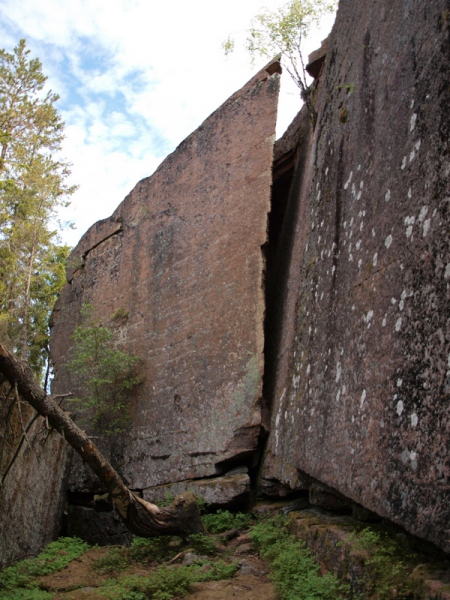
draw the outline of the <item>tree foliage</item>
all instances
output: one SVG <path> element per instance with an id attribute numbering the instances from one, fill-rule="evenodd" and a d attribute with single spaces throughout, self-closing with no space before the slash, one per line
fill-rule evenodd
<path id="1" fill-rule="evenodd" d="M 58 96 L 51 92 L 43 93 L 46 80 L 39 58 L 29 58 L 30 51 L 26 49 L 25 40 L 21 40 L 11 53 L 0 49 L 0 306 L 0 332 L 19 356 L 29 361 L 37 373 L 41 373 L 47 358 L 48 318 L 57 295 L 64 283 L 64 263 L 70 249 L 58 242 L 55 219 L 58 208 L 67 204 L 68 197 L 76 190 L 65 182 L 70 173 L 69 164 L 57 158 L 64 135 L 64 124 L 55 107 Z"/>
<path id="2" fill-rule="evenodd" d="M 307 106 L 314 124 L 316 119 L 316 112 L 312 103 L 306 76 L 305 65 L 302 46 L 312 27 L 319 24 L 321 17 L 326 13 L 332 12 L 336 6 L 336 0 L 292 0 L 284 6 L 272 11 L 265 9 L 253 19 L 246 41 L 246 48 L 253 60 L 258 56 L 262 56 L 268 59 L 272 59 L 280 54 L 283 66 L 299 88 L 301 97 Z M 230 35 L 223 45 L 225 54 L 232 52 L 235 44 L 234 40 Z"/>
<path id="3" fill-rule="evenodd" d="M 107 436 L 123 431 L 126 427 L 130 417 L 127 391 L 139 384 L 141 380 L 136 373 L 140 359 L 123 352 L 116 347 L 114 331 L 109 327 L 100 325 L 94 318 L 94 308 L 87 303 L 83 308 L 84 323 L 75 328 L 72 338 L 73 343 L 72 354 L 68 367 L 78 378 L 81 383 L 84 392 L 83 396 L 70 401 L 77 403 L 81 410 L 81 417 L 85 425 L 90 425 L 97 431 Z"/>

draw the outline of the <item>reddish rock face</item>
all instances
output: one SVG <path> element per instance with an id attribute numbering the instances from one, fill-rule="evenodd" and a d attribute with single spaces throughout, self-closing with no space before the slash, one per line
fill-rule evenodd
<path id="1" fill-rule="evenodd" d="M 298 487 L 298 474 L 305 473 L 449 551 L 450 498 L 449 493 L 450 306 L 449 183 L 450 95 L 448 81 L 449 31 L 448 1 L 395 3 L 383 0 L 367 3 L 341 0 L 317 94 L 318 123 L 311 138 L 307 166 L 301 180 L 294 176 L 290 202 L 297 206 L 289 275 L 278 328 L 281 332 L 273 397 L 272 427 L 263 477 Z"/>
<path id="2" fill-rule="evenodd" d="M 129 429 L 117 444 L 112 459 L 132 489 L 144 490 L 155 486 L 225 473 L 233 465 L 248 462 L 257 445 L 261 420 L 260 404 L 263 372 L 264 262 L 262 247 L 266 243 L 280 67 L 273 62 L 215 112 L 163 162 L 153 176 L 138 183 L 110 219 L 97 223 L 87 232 L 71 255 L 68 281 L 54 311 L 51 344 L 56 373 L 54 390 L 74 389 L 82 383 L 73 380 L 65 367 L 75 326 L 80 324 L 82 303 L 91 302 L 101 323 L 115 326 L 121 349 L 142 357 L 144 381 L 132 396 L 132 417 Z M 73 471 L 70 488 L 84 490 L 97 485 L 77 462 Z M 111 322 L 112 315 L 121 308 L 126 317 Z M 97 439 L 101 448 L 106 442 Z"/>

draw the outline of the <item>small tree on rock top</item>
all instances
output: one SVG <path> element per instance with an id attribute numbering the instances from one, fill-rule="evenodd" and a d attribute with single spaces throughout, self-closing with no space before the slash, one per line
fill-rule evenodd
<path id="1" fill-rule="evenodd" d="M 274 11 L 265 9 L 253 19 L 246 41 L 246 48 L 253 60 L 257 56 L 262 56 L 268 59 L 280 56 L 282 64 L 300 90 L 300 94 L 308 109 L 313 125 L 315 125 L 317 114 L 312 102 L 310 89 L 307 83 L 304 58 L 302 52 L 302 44 L 313 26 L 318 24 L 322 16 L 335 10 L 336 0 L 291 0 L 290 2 Z M 234 39 L 230 36 L 223 44 L 223 48 L 226 55 L 234 50 Z"/>

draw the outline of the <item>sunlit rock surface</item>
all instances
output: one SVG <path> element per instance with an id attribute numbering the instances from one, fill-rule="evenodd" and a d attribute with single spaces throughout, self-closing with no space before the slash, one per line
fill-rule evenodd
<path id="1" fill-rule="evenodd" d="M 110 218 L 96 224 L 85 234 L 69 260 L 68 281 L 54 310 L 51 343 L 55 372 L 54 390 L 77 390 L 81 382 L 75 381 L 64 365 L 69 356 L 71 334 L 80 322 L 83 303 L 93 304 L 98 320 L 115 328 L 121 349 L 142 357 L 144 382 L 133 391 L 131 422 L 127 432 L 109 446 L 100 436 L 96 440 L 131 487 L 150 496 L 145 490 L 160 485 L 218 476 L 236 465 L 251 463 L 260 433 L 263 362 L 264 276 L 265 262 L 262 246 L 266 243 L 279 82 L 280 65 L 274 61 L 216 111 L 163 162 L 152 177 L 140 181 Z M 87 492 L 98 485 L 77 458 L 71 474 L 70 489 Z M 244 485 L 235 486 L 238 496 L 250 486 L 247 475 Z M 112 320 L 119 309 L 124 317 Z M 224 494 L 229 495 L 231 487 L 225 485 Z"/>

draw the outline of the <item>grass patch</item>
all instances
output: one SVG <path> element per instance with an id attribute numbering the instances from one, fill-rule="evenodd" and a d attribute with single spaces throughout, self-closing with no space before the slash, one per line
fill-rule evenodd
<path id="1" fill-rule="evenodd" d="M 124 577 L 119 580 L 110 580 L 94 591 L 97 597 L 107 600 L 146 600 L 150 598 L 154 600 L 171 600 L 175 598 L 182 598 L 192 592 L 192 583 L 197 582 L 227 579 L 232 577 L 238 568 L 236 563 L 226 563 L 222 561 L 218 561 L 206 567 L 205 563 L 200 563 L 190 566 L 182 566 L 178 567 L 161 565 L 145 577 L 137 576 Z"/>
<path id="2" fill-rule="evenodd" d="M 77 538 L 62 538 L 47 545 L 43 551 L 35 558 L 24 560 L 4 569 L 0 574 L 0 598 L 11 600 L 45 600 L 52 597 L 52 595 L 39 589 L 37 578 L 59 571 L 67 566 L 71 561 L 80 556 L 89 548 L 88 544 Z"/>
<path id="3" fill-rule="evenodd" d="M 245 514 L 240 512 L 232 513 L 227 510 L 218 510 L 217 512 L 203 515 L 202 518 L 204 524 L 208 532 L 213 534 L 220 533 L 234 529 L 242 530 L 247 528 L 251 525 L 252 518 L 250 514 Z"/>
<path id="4" fill-rule="evenodd" d="M 161 537 L 147 538 L 137 537 L 133 539 L 128 554 L 131 559 L 137 562 L 161 562 L 169 560 L 175 556 L 180 550 L 182 542 L 181 538 L 175 536 L 171 537 L 165 536 L 159 536 Z"/>
<path id="5" fill-rule="evenodd" d="M 92 565 L 92 568 L 100 574 L 105 574 L 112 575 L 120 573 L 129 565 L 129 561 L 124 549 L 116 547 L 110 549 L 106 555 L 95 560 Z"/>
<path id="6" fill-rule="evenodd" d="M 362 554 L 366 573 L 363 580 L 365 591 L 361 597 L 373 596 L 380 600 L 390 600 L 394 597 L 398 600 L 411 600 L 424 597 L 424 580 L 418 575 L 411 575 L 414 568 L 421 560 L 418 556 L 401 545 L 395 540 L 389 537 L 384 533 L 379 533 L 371 529 L 367 528 L 357 533 L 353 533 L 347 543 L 351 545 L 352 550 Z"/>
<path id="7" fill-rule="evenodd" d="M 188 537 L 188 543 L 197 553 L 202 554 L 211 555 L 215 554 L 216 550 L 215 544 L 213 540 L 209 537 L 201 533 L 193 534 Z"/>
<path id="8" fill-rule="evenodd" d="M 312 554 L 303 542 L 287 531 L 288 518 L 279 516 L 258 524 L 251 529 L 251 536 L 262 557 L 269 561 L 271 570 L 271 579 L 278 591 L 282 600 L 335 600 L 339 598 L 348 598 L 348 587 L 340 582 L 334 574 L 327 574 L 322 577 L 319 573 L 319 566 L 315 561 Z"/>

